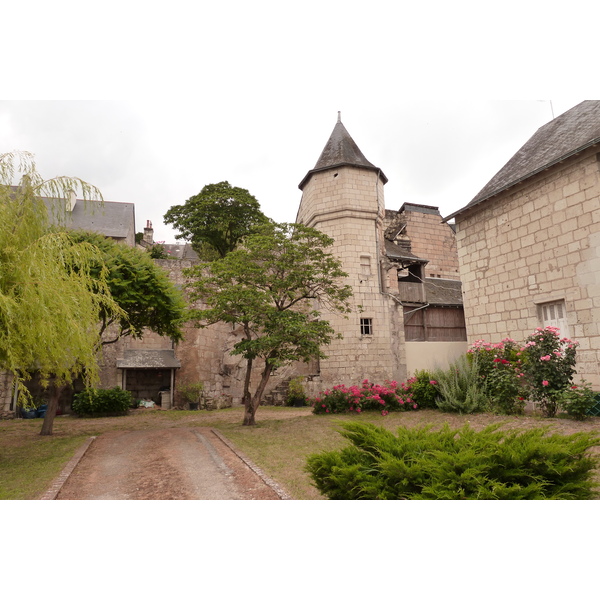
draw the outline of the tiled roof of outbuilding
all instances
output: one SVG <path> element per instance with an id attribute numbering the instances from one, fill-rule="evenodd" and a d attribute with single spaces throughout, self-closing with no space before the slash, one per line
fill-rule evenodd
<path id="1" fill-rule="evenodd" d="M 426 259 L 419 258 L 410 251 L 385 238 L 385 249 L 386 255 L 389 259 L 409 263 L 427 263 L 430 262 Z"/>
<path id="2" fill-rule="evenodd" d="M 432 305 L 452 305 L 463 306 L 462 289 L 461 281 L 436 278 L 425 278 L 425 286 L 427 302 Z"/>
<path id="3" fill-rule="evenodd" d="M 174 356 L 174 350 L 169 349 L 157 350 L 127 349 L 129 350 L 124 350 L 123 357 L 117 359 L 116 364 L 117 368 L 122 369 L 169 369 L 181 367 L 181 362 Z"/>
<path id="4" fill-rule="evenodd" d="M 446 221 L 461 213 L 534 175 L 555 165 L 593 145 L 600 143 L 600 100 L 588 100 L 579 104 L 540 128 L 475 197 L 469 204 L 444 219 Z"/>

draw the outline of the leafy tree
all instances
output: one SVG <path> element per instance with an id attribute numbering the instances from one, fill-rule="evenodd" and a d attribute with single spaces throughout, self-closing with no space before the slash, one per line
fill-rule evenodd
<path id="1" fill-rule="evenodd" d="M 170 337 L 177 341 L 182 339 L 181 327 L 186 315 L 186 305 L 181 292 L 169 279 L 163 269 L 155 264 L 146 251 L 130 247 L 100 235 L 91 233 L 78 231 L 71 234 L 75 241 L 91 244 L 99 250 L 100 256 L 90 264 L 90 274 L 98 278 L 104 273 L 112 297 L 122 310 L 119 315 L 104 309 L 100 313 L 100 332 L 104 344 L 114 343 L 122 336 L 141 337 L 144 329 L 149 329 L 157 334 Z M 113 329 L 112 325 L 116 327 L 115 334 L 107 340 L 105 334 Z"/>
<path id="2" fill-rule="evenodd" d="M 202 327 L 221 321 L 241 325 L 244 337 L 234 346 L 233 353 L 247 358 L 247 365 L 243 397 L 245 406 L 244 425 L 255 425 L 255 414 L 273 369 L 287 363 L 325 357 L 320 347 L 333 340 L 335 333 L 328 321 L 320 320 L 320 312 L 316 305 L 341 313 L 349 312 L 349 299 L 352 294 L 351 288 L 339 281 L 348 275 L 342 271 L 340 261 L 326 250 L 334 240 L 317 230 L 297 224 L 271 224 L 262 227 L 259 233 L 249 235 L 242 246 L 216 261 L 189 269 L 188 273 L 193 279 L 190 289 L 192 300 L 202 300 L 208 308 L 192 311 L 197 324 Z M 264 365 L 260 381 L 252 396 L 249 389 L 254 359 L 264 359 Z"/>
<path id="3" fill-rule="evenodd" d="M 98 189 L 77 178 L 61 177 L 44 181 L 36 171 L 33 155 L 26 152 L 0 154 L 0 368 L 13 374 L 16 386 L 28 397 L 24 383 L 28 378 L 27 371 L 37 370 L 44 385 L 54 381 L 55 392 L 49 403 L 41 434 L 50 436 L 61 386 L 82 375 L 89 385 L 98 380 L 97 352 L 99 339 L 98 323 L 101 315 L 121 315 L 121 310 L 111 298 L 104 271 L 92 275 L 90 266 L 98 257 L 98 250 L 88 243 L 76 244 L 67 233 L 50 229 L 47 209 L 41 196 L 67 200 L 73 190 L 80 190 L 85 200 L 103 200 Z M 55 202 L 56 220 L 60 221 L 64 213 Z M 20 178 L 18 186 L 11 186 L 18 174 Z"/>
<path id="4" fill-rule="evenodd" d="M 216 252 L 218 257 L 222 257 L 236 248 L 241 239 L 269 220 L 262 212 L 258 200 L 245 189 L 231 186 L 228 181 L 210 184 L 203 187 L 200 193 L 189 198 L 184 204 L 171 207 L 164 216 L 164 222 L 175 226 L 181 233 L 177 234 L 176 238 L 190 241 L 195 251 L 204 258 L 210 259 L 206 246 Z"/>

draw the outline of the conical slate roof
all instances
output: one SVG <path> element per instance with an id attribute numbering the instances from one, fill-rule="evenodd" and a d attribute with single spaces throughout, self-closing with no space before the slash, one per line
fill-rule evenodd
<path id="1" fill-rule="evenodd" d="M 592 146 L 600 143 L 600 100 L 589 100 L 583 102 L 541 127 L 529 140 L 484 187 L 468 205 L 444 219 L 445 221 L 515 185 L 543 171 Z"/>
<path id="2" fill-rule="evenodd" d="M 338 114 L 338 120 L 329 139 L 318 160 L 314 168 L 308 172 L 299 185 L 302 190 L 314 172 L 336 168 L 342 166 L 351 166 L 363 168 L 379 172 L 384 184 L 388 182 L 387 178 L 380 169 L 367 160 L 342 123 Z"/>

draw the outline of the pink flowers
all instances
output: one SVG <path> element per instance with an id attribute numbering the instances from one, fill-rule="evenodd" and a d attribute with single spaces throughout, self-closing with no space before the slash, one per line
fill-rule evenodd
<path id="1" fill-rule="evenodd" d="M 347 412 L 360 413 L 366 410 L 376 410 L 383 411 L 386 415 L 393 411 L 405 410 L 416 404 L 412 397 L 412 386 L 418 381 L 413 377 L 400 384 L 396 381 L 386 380 L 384 385 L 372 383 L 367 379 L 363 379 L 361 387 L 356 385 L 348 386 L 341 384 L 336 384 L 331 388 L 322 392 L 312 400 L 313 412 L 318 413 L 340 413 Z"/>
<path id="2" fill-rule="evenodd" d="M 550 383 L 546 380 L 543 380 L 542 383 L 543 386 L 548 386 L 549 384 Z"/>
<path id="3" fill-rule="evenodd" d="M 436 385 L 439 383 L 435 380 L 431 380 L 429 381 L 430 385 Z"/>
<path id="4" fill-rule="evenodd" d="M 541 357 L 540 356 L 540 361 L 549 361 L 551 360 L 551 356 L 550 355 L 546 355 Z"/>

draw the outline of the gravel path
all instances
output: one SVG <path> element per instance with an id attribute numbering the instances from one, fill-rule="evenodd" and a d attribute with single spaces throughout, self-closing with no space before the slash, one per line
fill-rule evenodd
<path id="1" fill-rule="evenodd" d="M 263 500 L 289 498 L 281 490 L 211 428 L 171 429 L 105 433 L 94 440 L 60 490 L 56 499 L 96 499 L 100 500 L 127 499 L 177 499 L 212 500 L 257 499 Z"/>

